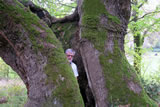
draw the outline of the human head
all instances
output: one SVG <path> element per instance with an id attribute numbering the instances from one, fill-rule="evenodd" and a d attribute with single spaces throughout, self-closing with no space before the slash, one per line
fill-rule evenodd
<path id="1" fill-rule="evenodd" d="M 75 51 L 74 50 L 69 48 L 69 49 L 66 50 L 65 53 L 69 62 L 72 62 L 73 58 L 75 54 Z"/>

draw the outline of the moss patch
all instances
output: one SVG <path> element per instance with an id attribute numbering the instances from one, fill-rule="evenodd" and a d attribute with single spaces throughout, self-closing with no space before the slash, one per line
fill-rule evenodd
<path id="1" fill-rule="evenodd" d="M 49 77 L 48 83 L 49 82 L 54 82 L 52 83 L 56 85 L 56 88 L 53 93 L 53 96 L 55 96 L 63 102 L 63 107 L 84 107 L 83 102 L 80 94 L 78 85 L 71 68 L 68 63 L 64 54 L 62 54 L 63 52 L 62 48 L 57 48 L 59 49 L 54 49 L 50 52 L 49 57 L 49 62 L 46 67 L 45 70 Z"/>
<path id="2" fill-rule="evenodd" d="M 135 73 L 135 70 L 129 64 L 126 58 L 125 57 L 124 52 L 121 52 L 118 46 L 118 41 L 116 37 L 116 33 L 112 32 L 113 34 L 113 38 L 114 46 L 113 53 L 107 53 L 107 56 L 105 55 L 104 50 L 104 46 L 106 39 L 109 39 L 107 33 L 108 31 L 100 25 L 100 19 L 101 15 L 105 15 L 109 20 L 109 23 L 112 22 L 115 24 L 120 24 L 120 20 L 115 16 L 112 15 L 108 13 L 103 3 L 101 3 L 101 0 L 94 0 L 90 1 L 88 0 L 84 0 L 82 8 L 83 12 L 82 13 L 82 21 L 81 25 L 82 27 L 82 31 L 81 33 L 82 37 L 87 39 L 93 43 L 96 49 L 100 51 L 100 55 L 99 57 L 101 66 L 102 65 L 104 76 L 106 80 L 106 86 L 108 90 L 108 94 L 107 99 L 109 102 L 111 106 L 125 105 L 130 104 L 130 107 L 147 107 L 147 106 L 151 107 L 155 107 L 157 106 L 155 102 L 150 99 L 144 91 L 143 88 L 141 93 L 139 94 L 134 93 L 133 91 L 129 89 L 127 85 L 129 81 L 133 81 L 133 82 L 141 87 L 140 82 L 138 77 Z"/>
<path id="3" fill-rule="evenodd" d="M 63 107 L 84 107 L 84 105 L 80 93 L 77 81 L 75 78 L 71 68 L 64 53 L 64 51 L 61 44 L 55 36 L 50 28 L 48 28 L 46 24 L 39 19 L 36 15 L 30 12 L 28 8 L 21 8 L 18 6 L 14 6 L 8 5 L 1 1 L 0 2 L 0 12 L 3 13 L 0 17 L 0 21 L 2 19 L 3 20 L 7 20 L 3 18 L 6 18 L 11 19 L 11 22 L 14 22 L 13 25 L 22 25 L 25 30 L 24 32 L 25 32 L 29 33 L 29 39 L 31 40 L 34 51 L 40 51 L 44 54 L 43 55 L 47 56 L 48 60 L 47 64 L 45 68 L 45 72 L 48 77 L 46 84 L 54 83 L 52 84 L 55 85 L 55 90 L 54 88 L 53 94 L 50 99 L 57 98 L 62 105 L 63 103 Z M 43 44 L 38 43 L 41 42 L 48 44 L 52 44 L 56 47 L 46 49 Z M 6 23 L 8 22 L 3 22 L 1 21 L 0 24 L 0 29 L 4 29 L 7 24 Z M 48 101 L 45 105 L 50 104 L 51 99 L 50 101 L 49 99 Z M 22 33 L 24 33 L 23 32 L 19 32 Z M 23 34 L 18 34 L 21 35 Z"/>
<path id="4" fill-rule="evenodd" d="M 5 20 L 2 18 L 7 18 L 8 20 L 8 22 L 1 22 L 0 24 L 2 29 L 6 27 L 5 26 L 10 22 L 14 24 L 12 25 L 16 24 L 18 24 L 16 25 L 21 24 L 26 30 L 29 34 L 30 39 L 33 45 L 33 49 L 34 47 L 37 51 L 37 49 L 39 46 L 37 45 L 38 43 L 36 39 L 40 34 L 40 32 L 34 27 L 32 26 L 34 25 L 45 31 L 49 31 L 49 35 L 50 33 L 49 29 L 46 24 L 46 27 L 41 27 L 43 26 L 39 23 L 40 21 L 40 20 L 36 15 L 31 12 L 30 11 L 28 8 L 26 8 L 16 0 L 14 0 L 17 5 L 15 6 L 8 5 L 1 1 L 0 4 L 0 9 L 3 14 L 0 17 L 0 19 Z M 45 25 L 44 22 L 43 24 Z"/>
<path id="5" fill-rule="evenodd" d="M 106 40 L 107 36 L 107 30 L 104 29 L 100 23 L 100 18 L 103 14 L 104 15 L 108 18 L 109 22 L 112 22 L 116 24 L 120 24 L 120 20 L 115 16 L 114 16 L 107 12 L 107 11 L 103 3 L 99 0 L 92 0 L 92 2 L 88 0 L 84 0 L 84 2 L 82 8 L 83 12 L 82 21 L 82 37 L 87 39 L 93 43 L 97 50 L 98 49 L 99 51 L 103 51 L 104 49 L 104 44 Z"/>
<path id="6" fill-rule="evenodd" d="M 62 44 L 64 49 L 70 48 L 71 47 L 70 40 L 75 36 L 77 27 L 77 22 L 68 22 L 66 23 L 59 23 L 53 24 L 51 28 L 56 35 L 56 37 L 60 40 Z"/>
<path id="7" fill-rule="evenodd" d="M 133 91 L 128 88 L 127 83 L 129 81 L 133 81 L 137 84 L 140 85 L 139 79 L 137 75 L 135 75 L 135 71 L 134 71 L 133 67 L 130 66 L 126 59 L 124 55 L 119 49 L 115 49 L 113 54 L 111 54 L 107 56 L 102 55 L 98 58 L 100 58 L 100 62 L 103 67 L 103 70 L 106 81 L 106 86 L 108 90 L 108 99 L 110 103 L 111 104 L 115 106 L 122 105 L 130 104 L 131 106 L 132 107 L 147 107 L 147 106 L 151 107 L 155 107 L 157 106 L 154 101 L 151 100 L 144 91 L 142 88 L 142 92 L 139 94 L 134 93 Z"/>
<path id="8" fill-rule="evenodd" d="M 99 21 L 99 17 L 102 15 L 106 15 L 110 21 L 115 22 L 115 23 L 120 24 L 120 21 L 118 17 L 112 15 L 108 12 L 107 11 L 104 5 L 101 1 L 102 0 L 92 0 L 92 2 L 88 0 L 84 0 L 83 7 L 82 6 L 83 12 L 83 14 L 85 14 L 83 18 L 82 16 L 82 23 L 85 24 L 85 20 L 84 17 L 85 19 L 87 15 L 92 18 L 97 20 L 97 23 Z"/>

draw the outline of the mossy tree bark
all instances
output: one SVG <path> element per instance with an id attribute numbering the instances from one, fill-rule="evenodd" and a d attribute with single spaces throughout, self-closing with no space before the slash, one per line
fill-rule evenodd
<path id="1" fill-rule="evenodd" d="M 78 79 L 78 81 L 80 89 L 81 95 L 82 95 L 85 106 L 86 107 L 95 107 L 95 102 L 92 91 L 91 90 L 89 86 L 86 74 L 83 63 L 79 48 L 80 48 L 80 43 L 81 39 L 79 37 L 79 32 L 78 21 L 76 20 L 68 22 L 59 22 L 59 21 L 53 24 L 52 27 L 53 32 L 56 34 L 57 38 L 61 41 L 62 45 L 65 50 L 68 48 L 71 48 L 75 50 L 76 51 L 76 55 L 74 57 L 73 62 L 77 64 L 79 74 Z"/>
<path id="2" fill-rule="evenodd" d="M 138 75 L 139 74 L 141 73 L 141 67 L 142 58 L 142 54 L 141 50 L 142 52 L 142 48 L 144 41 L 144 35 L 143 35 L 140 33 L 138 33 L 138 29 L 136 27 L 136 26 L 131 30 L 134 35 L 133 34 L 134 44 L 134 49 L 135 53 L 134 58 L 134 67 Z M 133 20 L 131 21 L 137 22 L 138 20 L 138 14 L 137 10 L 133 10 L 133 15 L 132 13 Z M 137 0 L 133 0 L 133 5 L 138 6 L 139 5 Z M 142 4 L 137 8 L 139 8 L 144 5 Z"/>
<path id="3" fill-rule="evenodd" d="M 141 70 L 142 56 L 142 48 L 144 41 L 144 37 L 140 34 L 138 34 L 134 33 L 137 35 L 134 35 L 133 39 L 134 37 L 134 49 L 135 53 L 134 58 L 134 67 L 137 73 L 137 74 L 141 74 Z M 133 33 L 136 32 L 137 31 L 133 31 Z"/>
<path id="4" fill-rule="evenodd" d="M 80 50 L 82 58 L 85 68 L 90 86 L 94 95 L 97 107 L 123 106 L 138 107 L 157 106 L 155 102 L 150 99 L 144 91 L 136 74 L 134 69 L 130 66 L 125 56 L 124 47 L 124 36 L 125 36 L 129 18 L 130 18 L 130 8 L 131 0 L 91 0 L 93 1 L 85 0 L 79 0 L 78 8 L 78 12 L 80 16 L 79 26 L 80 30 L 79 31 L 79 35 L 81 39 Z"/>
<path id="5" fill-rule="evenodd" d="M 67 60 L 62 47 L 61 44 L 47 25 L 34 14 L 30 12 L 29 8 L 26 8 L 16 0 L 10 1 L 12 0 L 0 0 L 0 55 L 6 63 L 10 65 L 18 74 L 26 85 L 28 92 L 28 100 L 25 106 L 28 107 L 82 107 L 84 106 L 77 82 L 72 72 L 72 70 Z"/>
<path id="6" fill-rule="evenodd" d="M 144 41 L 144 37 L 139 33 L 136 32 L 138 31 L 136 27 L 134 28 L 133 28 L 132 32 L 134 35 L 133 34 L 134 44 L 134 49 L 135 53 L 134 58 L 134 67 L 138 75 L 139 74 L 141 73 L 141 62 L 142 60 L 141 55 L 142 57 L 141 53 L 141 49 Z M 132 18 L 133 17 L 134 17 L 133 20 L 135 22 L 139 21 L 138 20 L 138 15 L 137 17 L 138 13 L 136 10 L 133 10 Z M 133 3 L 133 5 L 138 5 L 138 1 L 134 0 Z M 141 7 L 140 5 L 139 8 Z"/>
<path id="7" fill-rule="evenodd" d="M 145 93 L 133 68 L 129 64 L 126 59 L 124 53 L 124 37 L 130 15 L 130 0 L 90 0 L 78 0 L 78 15 L 80 18 L 79 22 L 75 24 L 76 46 L 73 44 L 77 49 L 82 57 L 82 59 L 87 76 L 88 82 L 94 96 L 95 102 L 97 107 L 123 106 L 138 107 L 157 106 Z M 28 95 L 29 99 L 26 105 L 27 107 L 33 106 L 37 107 L 41 106 L 72 107 L 83 107 L 83 103 L 79 92 L 77 83 L 67 62 L 61 45 L 48 27 L 34 15 L 30 13 L 28 9 L 17 3 L 9 0 L 5 3 L 1 0 L 0 1 L 0 20 L 4 20 L 0 22 L 0 55 L 20 76 L 28 88 Z M 74 17 L 73 16 L 58 20 L 51 20 L 52 23 L 61 22 L 59 27 L 56 28 L 59 30 L 54 30 L 54 23 L 51 27 L 56 34 L 63 27 L 62 23 L 66 25 L 66 29 L 70 29 L 72 24 L 70 22 Z M 66 42 L 65 38 L 59 38 L 63 41 Z M 10 3 L 9 7 L 6 3 Z M 62 45 L 66 48 L 68 46 Z M 62 31 L 62 36 L 64 36 Z M 67 34 L 71 36 L 70 33 Z"/>

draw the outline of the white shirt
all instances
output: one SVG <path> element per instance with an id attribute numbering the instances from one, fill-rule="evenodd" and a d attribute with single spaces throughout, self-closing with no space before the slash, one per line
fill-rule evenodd
<path id="1" fill-rule="evenodd" d="M 71 64 L 72 70 L 73 72 L 75 77 L 78 77 L 78 72 L 76 64 L 75 65 L 72 61 Z"/>

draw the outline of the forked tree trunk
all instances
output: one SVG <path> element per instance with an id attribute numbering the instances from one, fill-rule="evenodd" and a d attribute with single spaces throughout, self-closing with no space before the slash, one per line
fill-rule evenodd
<path id="1" fill-rule="evenodd" d="M 4 60 L 7 63 L 18 73 L 26 85 L 28 92 L 28 101 L 25 107 L 84 107 L 83 103 L 76 80 L 66 59 L 61 45 L 52 32 L 47 26 L 27 9 L 17 2 L 6 0 L 5 3 L 1 0 L 0 1 L 0 21 L 0 32 L 0 55 Z M 130 0 L 83 0 L 85 1 L 79 0 L 78 5 L 78 12 L 80 19 L 77 32 L 79 40 L 80 51 L 90 87 L 92 91 L 95 101 L 97 107 L 125 106 L 136 107 L 151 107 L 156 105 L 146 94 L 141 86 L 138 78 L 135 72 L 126 60 L 124 53 L 124 37 L 130 15 Z"/>

